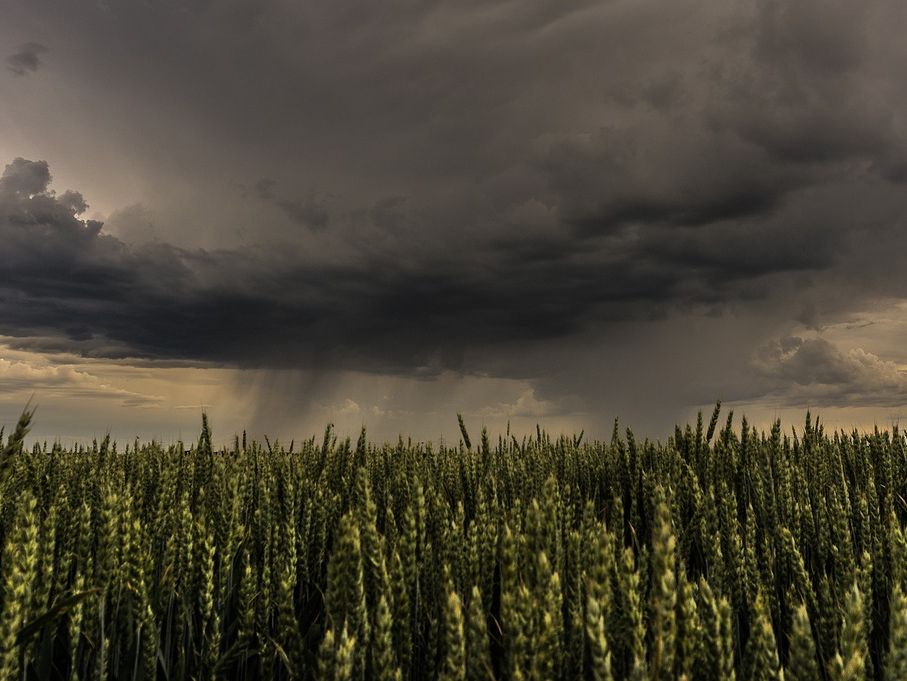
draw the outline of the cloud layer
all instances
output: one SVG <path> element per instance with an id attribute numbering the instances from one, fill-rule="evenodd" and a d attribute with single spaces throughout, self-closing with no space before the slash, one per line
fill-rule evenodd
<path id="1" fill-rule="evenodd" d="M 37 394 L 41 399 L 62 397 L 78 400 L 92 399 L 113 400 L 123 406 L 134 407 L 145 407 L 156 406 L 161 403 L 161 398 L 123 389 L 104 382 L 94 375 L 71 366 L 57 366 L 44 363 L 38 364 L 0 358 L 0 396 L 4 399 L 14 395 L 21 403 Z"/>
<path id="2" fill-rule="evenodd" d="M 764 396 L 790 406 L 809 404 L 816 406 L 849 406 L 853 405 L 894 407 L 907 403 L 907 372 L 893 361 L 885 360 L 861 348 L 843 350 L 827 340 L 820 338 L 806 339 L 798 337 L 785 337 L 762 348 L 757 355 L 757 365 L 771 385 Z"/>
<path id="3" fill-rule="evenodd" d="M 692 263 L 690 254 L 676 247 L 657 249 L 632 237 L 616 239 L 609 248 L 585 253 L 550 253 L 545 257 L 512 251 L 495 242 L 477 243 L 470 253 L 451 258 L 435 252 L 410 259 L 406 250 L 385 254 L 372 253 L 338 262 L 284 256 L 274 251 L 190 250 L 159 241 L 130 245 L 103 231 L 101 223 L 78 217 L 88 208 L 81 194 L 70 190 L 58 195 L 49 189 L 50 171 L 46 162 L 17 159 L 7 166 L 0 180 L 0 239 L 5 244 L 7 264 L 0 276 L 0 333 L 84 351 L 88 355 L 220 362 L 269 367 L 315 367 L 413 372 L 460 368 L 464 355 L 518 343 L 568 337 L 606 321 L 632 320 L 664 313 L 673 306 L 722 302 L 748 294 L 747 284 L 778 271 L 816 268 L 825 264 L 811 253 L 788 260 L 767 259 L 739 268 L 730 256 Z"/>
<path id="4" fill-rule="evenodd" d="M 0 182 L 0 333 L 35 351 L 308 371 L 352 371 L 425 377 L 450 371 L 533 381 L 522 410 L 598 409 L 606 382 L 677 406 L 732 395 L 796 402 L 892 404 L 903 398 L 900 374 L 892 358 L 867 346 L 818 340 L 806 334 L 870 308 L 879 298 L 905 299 L 903 233 L 907 211 L 907 96 L 902 85 L 907 53 L 898 37 L 907 9 L 895 0 L 800 0 L 637 2 L 389 2 L 367 8 L 344 0 L 293 5 L 275 0 L 71 5 L 60 0 L 13 1 L 0 37 L 24 47 L 8 59 L 0 96 L 14 139 L 0 138 L 8 165 Z M 58 58 L 36 78 L 18 78 L 39 69 L 46 44 Z M 53 192 L 50 169 L 60 181 L 81 191 Z"/>

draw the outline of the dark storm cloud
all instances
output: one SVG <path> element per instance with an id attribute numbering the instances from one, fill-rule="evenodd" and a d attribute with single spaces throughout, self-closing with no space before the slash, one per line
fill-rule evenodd
<path id="1" fill-rule="evenodd" d="M 20 45 L 16 52 L 8 56 L 6 60 L 8 70 L 17 76 L 24 76 L 37 71 L 42 64 L 41 55 L 47 52 L 48 48 L 40 43 L 30 42 Z"/>
<path id="2" fill-rule="evenodd" d="M 642 85 L 626 103 L 633 111 L 631 122 L 605 127 L 593 133 L 552 135 L 538 158 L 564 217 L 584 235 L 605 233 L 627 223 L 693 226 L 732 220 L 761 219 L 812 188 L 824 186 L 845 175 L 856 182 L 866 172 L 884 180 L 896 179 L 905 159 L 904 127 L 897 112 L 903 93 L 895 85 L 893 64 L 867 63 L 871 55 L 866 35 L 870 16 L 885 17 L 886 3 L 869 3 L 858 8 L 849 3 L 791 3 L 772 0 L 756 4 L 758 10 L 751 24 L 741 24 L 731 45 L 721 45 L 726 36 L 704 51 L 705 68 L 700 71 L 698 82 L 668 72 L 663 81 Z M 653 87 L 667 94 L 652 97 Z"/>
<path id="3" fill-rule="evenodd" d="M 688 255 L 666 252 L 651 255 L 631 241 L 586 260 L 567 255 L 544 260 L 512 253 L 502 260 L 497 249 L 474 253 L 475 263 L 464 257 L 418 261 L 372 255 L 344 263 L 306 262 L 261 251 L 187 250 L 160 241 L 132 246 L 104 232 L 100 223 L 76 217 L 86 204 L 74 191 L 57 196 L 47 188 L 51 176 L 46 162 L 15 159 L 0 178 L 0 239 L 4 244 L 4 268 L 0 276 L 0 332 L 45 351 L 69 349 L 95 356 L 136 357 L 224 362 L 260 366 L 316 366 L 409 372 L 460 367 L 464 352 L 510 343 L 568 336 L 597 321 L 646 317 L 658 306 L 730 297 L 735 285 L 779 267 L 775 261 L 761 267 L 727 267 L 717 260 L 689 273 Z M 791 260 L 789 267 L 809 266 L 811 262 Z"/>
<path id="4" fill-rule="evenodd" d="M 626 223 L 649 225 L 668 224 L 693 226 L 762 215 L 776 208 L 784 197 L 803 183 L 802 173 L 772 164 L 759 150 L 732 137 L 716 134 L 704 142 L 701 138 L 683 139 L 665 131 L 651 131 L 634 133 L 607 131 L 577 139 L 560 140 L 545 156 L 543 163 L 563 217 L 587 236 L 606 233 Z"/>

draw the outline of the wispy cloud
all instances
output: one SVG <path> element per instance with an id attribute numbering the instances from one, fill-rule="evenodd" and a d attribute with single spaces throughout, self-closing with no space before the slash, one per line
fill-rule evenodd
<path id="1" fill-rule="evenodd" d="M 16 76 L 25 76 L 38 71 L 43 64 L 41 57 L 48 52 L 48 48 L 40 43 L 32 42 L 22 44 L 18 47 L 17 51 L 7 57 L 6 62 L 8 70 Z"/>

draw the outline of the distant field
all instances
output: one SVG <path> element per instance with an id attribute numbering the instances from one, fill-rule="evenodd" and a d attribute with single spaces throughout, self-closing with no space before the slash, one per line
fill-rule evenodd
<path id="1" fill-rule="evenodd" d="M 322 440 L 290 444 L 237 440 L 232 448 L 213 450 L 207 421 L 193 447 L 99 443 L 87 448 L 24 447 L 30 414 L 0 444 L 0 530 L 2 534 L 2 609 L 0 613 L 0 679 L 539 679 L 727 680 L 907 679 L 907 443 L 901 432 L 826 433 L 817 422 L 758 433 L 716 410 L 710 422 L 679 428 L 665 445 L 639 442 L 616 426 L 610 442 L 548 436 L 542 429 L 524 437 L 470 434 L 463 420 L 459 445 L 435 447 L 401 441 L 395 446 L 338 440 L 329 427 Z"/>

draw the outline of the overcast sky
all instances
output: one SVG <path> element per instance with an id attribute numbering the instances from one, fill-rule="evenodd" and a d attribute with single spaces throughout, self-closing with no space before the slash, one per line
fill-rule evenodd
<path id="1" fill-rule="evenodd" d="M 39 407 L 37 434 L 72 439 L 93 436 L 194 437 L 204 408 L 223 438 L 243 428 L 287 438 L 308 436 L 332 420 L 345 433 L 366 425 L 375 438 L 455 438 L 458 410 L 474 428 L 533 430 L 536 421 L 554 430 L 607 435 L 615 418 L 657 438 L 718 399 L 763 424 L 777 416 L 800 421 L 807 407 L 840 426 L 888 425 L 902 416 L 907 396 L 907 44 L 901 38 L 907 7 L 901 0 L 609 0 L 322 1 L 260 0 L 8 0 L 0 13 L 0 345 L 0 421 L 10 422 L 33 392 Z"/>

